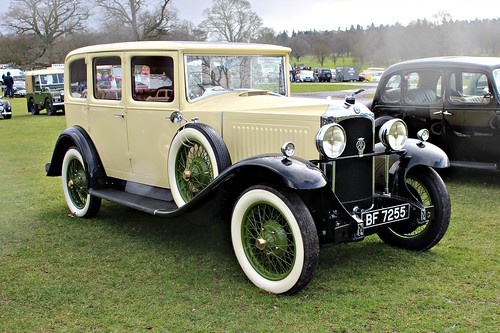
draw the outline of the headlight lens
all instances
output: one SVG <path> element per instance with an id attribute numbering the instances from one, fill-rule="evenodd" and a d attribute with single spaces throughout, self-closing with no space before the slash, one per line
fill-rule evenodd
<path id="1" fill-rule="evenodd" d="M 380 141 L 382 142 L 385 147 L 390 148 L 397 151 L 403 149 L 406 143 L 408 136 L 408 131 L 405 122 L 399 119 L 393 119 L 386 122 L 381 128 L 379 134 Z"/>
<path id="2" fill-rule="evenodd" d="M 286 142 L 282 145 L 281 150 L 281 151 L 285 157 L 291 157 L 295 152 L 295 146 L 293 142 Z"/>
<path id="3" fill-rule="evenodd" d="M 316 137 L 316 145 L 318 150 L 321 154 L 330 158 L 335 158 L 341 155 L 345 149 L 346 143 L 346 135 L 345 131 L 342 126 L 335 123 L 323 126 L 319 131 Z"/>

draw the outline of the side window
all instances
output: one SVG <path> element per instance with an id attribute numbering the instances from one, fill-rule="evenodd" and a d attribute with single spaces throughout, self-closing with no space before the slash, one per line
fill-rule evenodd
<path id="1" fill-rule="evenodd" d="M 491 99 L 488 95 L 489 91 L 489 84 L 487 76 L 481 73 L 464 72 L 451 73 L 449 82 L 450 98 L 449 96 L 451 102 L 457 104 L 489 104 Z"/>
<path id="2" fill-rule="evenodd" d="M 172 102 L 174 99 L 174 83 L 173 60 L 171 57 L 159 56 L 138 56 L 132 57 L 131 66 L 133 99 L 138 101 L 153 102 Z"/>
<path id="3" fill-rule="evenodd" d="M 427 105 L 436 103 L 440 101 L 441 91 L 441 71 L 425 70 L 417 72 L 410 72 L 405 77 L 407 81 L 407 90 L 405 94 L 405 100 L 408 104 L 421 105 L 419 104 Z"/>
<path id="4" fill-rule="evenodd" d="M 401 75 L 397 74 L 390 77 L 387 82 L 383 90 L 383 92 L 381 98 L 383 102 L 391 103 L 398 102 L 400 101 L 401 97 L 401 84 L 402 80 Z"/>
<path id="5" fill-rule="evenodd" d="M 122 96 L 121 79 L 122 70 L 120 57 L 114 56 L 111 57 L 105 57 L 95 58 L 93 63 L 94 93 L 94 97 L 98 99 L 115 100 L 121 100 Z"/>
<path id="6" fill-rule="evenodd" d="M 72 97 L 79 98 L 87 98 L 87 68 L 85 63 L 85 59 L 79 59 L 72 61 L 69 65 L 69 81 L 71 92 Z"/>

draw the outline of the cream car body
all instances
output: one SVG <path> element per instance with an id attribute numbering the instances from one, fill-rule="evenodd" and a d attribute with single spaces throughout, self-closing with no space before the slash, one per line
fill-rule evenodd
<path id="1" fill-rule="evenodd" d="M 230 218 L 234 252 L 245 274 L 258 287 L 271 292 L 291 294 L 300 290 L 310 281 L 318 263 L 319 245 L 359 241 L 371 234 L 377 234 L 387 243 L 409 249 L 426 250 L 437 244 L 446 231 L 450 215 L 449 198 L 444 184 L 432 167 L 446 167 L 449 161 L 441 150 L 425 142 L 425 132 L 419 140 L 407 138 L 406 124 L 400 119 L 385 124 L 376 134 L 373 114 L 363 105 L 355 102 L 354 92 L 342 101 L 290 97 L 289 60 L 290 49 L 278 46 L 249 44 L 170 42 L 139 42 L 90 46 L 72 51 L 65 60 L 65 101 L 67 128 L 59 136 L 51 161 L 46 167 L 48 176 L 61 176 L 66 203 L 74 215 L 85 218 L 95 217 L 104 198 L 154 215 L 168 217 L 182 216 L 203 223 Z M 379 136 L 382 142 L 375 145 L 375 136 Z"/>

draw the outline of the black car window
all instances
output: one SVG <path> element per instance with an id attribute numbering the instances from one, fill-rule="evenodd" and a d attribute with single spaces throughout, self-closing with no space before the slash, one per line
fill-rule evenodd
<path id="1" fill-rule="evenodd" d="M 87 94 L 87 69 L 84 58 L 72 61 L 69 65 L 69 76 L 71 91 L 71 95 L 76 98 L 86 98 Z"/>
<path id="2" fill-rule="evenodd" d="M 449 98 L 451 103 L 458 104 L 490 104 L 489 86 L 488 79 L 486 75 L 482 73 L 466 72 L 455 72 L 450 74 L 449 87 L 450 94 Z"/>
<path id="3" fill-rule="evenodd" d="M 395 74 L 390 77 L 387 81 L 382 91 L 381 98 L 382 101 L 388 103 L 392 103 L 399 102 L 401 98 L 401 81 L 402 83 L 401 75 L 397 74 Z"/>
<path id="4" fill-rule="evenodd" d="M 405 95 L 405 102 L 409 104 L 432 104 L 437 102 L 440 100 L 441 92 L 441 75 L 440 71 L 426 70 L 424 71 L 417 71 L 408 73 L 405 77 L 407 84 L 407 89 Z"/>

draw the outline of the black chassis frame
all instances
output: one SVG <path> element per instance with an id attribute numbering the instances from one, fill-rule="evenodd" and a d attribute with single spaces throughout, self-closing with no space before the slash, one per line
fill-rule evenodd
<path id="1" fill-rule="evenodd" d="M 89 181 L 89 194 L 151 214 L 162 217 L 184 216 L 198 224 L 210 224 L 229 217 L 233 206 L 241 193 L 252 185 L 263 184 L 287 188 L 297 193 L 308 207 L 315 221 L 321 245 L 363 240 L 365 236 L 375 233 L 391 224 L 366 228 L 361 217 L 362 211 L 352 213 L 347 210 L 339 199 L 329 187 L 327 178 L 317 165 L 318 161 L 309 161 L 295 157 L 285 157 L 279 154 L 258 155 L 235 163 L 221 173 L 202 191 L 188 203 L 178 209 L 167 189 L 152 188 L 148 186 L 139 184 L 135 185 L 149 188 L 147 192 L 155 194 L 149 196 L 128 191 L 128 182 L 107 176 L 94 144 L 84 129 L 76 125 L 66 129 L 61 133 L 56 143 L 51 162 L 45 165 L 47 176 L 60 176 L 62 172 L 62 160 L 68 148 L 75 146 L 81 151 Z M 365 212 L 406 203 L 410 205 L 410 218 L 423 222 L 423 216 L 433 213 L 432 207 L 425 207 L 410 194 L 405 182 L 408 171 L 413 167 L 422 166 L 437 168 L 449 167 L 448 157 L 440 148 L 432 144 L 409 138 L 404 150 L 397 152 L 386 149 L 381 143 L 376 144 L 374 153 L 366 154 L 363 158 L 376 158 L 375 190 L 372 207 Z"/>

